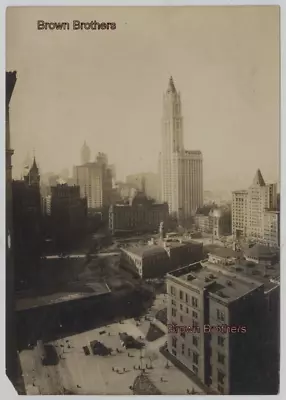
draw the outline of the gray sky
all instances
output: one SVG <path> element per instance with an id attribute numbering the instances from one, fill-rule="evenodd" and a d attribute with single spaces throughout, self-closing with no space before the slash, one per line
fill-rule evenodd
<path id="1" fill-rule="evenodd" d="M 14 176 L 20 175 L 28 150 L 32 156 L 34 147 L 42 172 L 55 171 L 80 163 L 80 149 L 85 139 L 94 155 L 100 151 L 107 152 L 110 163 L 116 164 L 118 178 L 122 179 L 128 174 L 143 171 L 156 171 L 159 152 L 163 93 L 167 88 L 169 76 L 173 76 L 177 89 L 181 92 L 185 149 L 202 150 L 204 159 L 204 189 L 240 189 L 250 185 L 256 169 L 260 168 L 266 181 L 277 181 L 279 173 L 279 7 L 255 7 L 117 7 L 43 7 L 9 8 L 7 12 L 7 39 L 6 58 L 7 70 L 18 70 L 18 79 L 11 103 L 11 139 L 15 154 L 13 158 Z M 117 29 L 112 31 L 37 31 L 37 20 L 71 22 L 75 19 L 83 21 L 116 22 Z"/>

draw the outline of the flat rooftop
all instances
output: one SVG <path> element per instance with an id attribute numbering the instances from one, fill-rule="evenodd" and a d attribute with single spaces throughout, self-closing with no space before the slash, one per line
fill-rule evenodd
<path id="1" fill-rule="evenodd" d="M 258 283 L 263 284 L 266 292 L 270 290 L 279 285 L 280 277 L 280 265 L 281 264 L 277 263 L 273 265 L 267 266 L 263 264 L 256 264 L 245 260 L 241 260 L 235 264 L 226 266 L 214 264 L 207 261 L 202 263 L 205 267 L 214 271 L 222 271 L 223 273 L 230 274 L 234 276 L 240 276 L 246 279 L 253 281 L 260 282 Z"/>
<path id="2" fill-rule="evenodd" d="M 216 246 L 211 249 L 210 248 L 209 254 L 215 255 L 215 256 L 223 258 L 236 258 L 236 259 L 240 258 L 243 254 L 242 252 L 238 252 L 226 247 L 220 247 Z"/>
<path id="3" fill-rule="evenodd" d="M 157 254 L 161 254 L 165 253 L 167 257 L 166 249 L 165 251 L 164 247 L 155 244 L 153 245 L 144 245 L 132 246 L 125 249 L 122 249 L 122 251 L 127 253 L 131 253 L 143 258 L 146 257 L 152 256 Z"/>
<path id="4" fill-rule="evenodd" d="M 101 283 L 95 282 L 97 283 L 88 283 L 80 287 L 71 285 L 68 285 L 67 288 L 60 291 L 44 295 L 39 295 L 31 293 L 16 293 L 16 311 L 22 311 L 50 305 L 84 299 L 103 295 L 111 292 L 107 284 Z"/>
<path id="5" fill-rule="evenodd" d="M 211 293 L 217 296 L 226 302 L 231 302 L 245 295 L 251 291 L 263 285 L 263 283 L 253 279 L 246 277 L 229 273 L 227 270 L 222 271 L 219 267 L 215 270 L 208 267 L 210 263 L 206 262 L 191 264 L 190 266 L 181 268 L 171 272 L 168 275 L 180 280 L 186 284 L 188 284 L 193 287 L 196 287 L 201 290 L 206 288 Z"/>

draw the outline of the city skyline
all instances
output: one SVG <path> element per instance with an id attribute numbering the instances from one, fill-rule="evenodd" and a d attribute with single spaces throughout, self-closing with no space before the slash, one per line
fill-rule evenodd
<path id="1" fill-rule="evenodd" d="M 52 9 L 53 8 L 26 8 L 10 8 L 7 12 L 7 70 L 17 70 L 19 79 L 11 104 L 11 140 L 15 153 L 13 161 L 15 176 L 20 176 L 27 153 L 35 150 L 37 160 L 42 172 L 69 170 L 80 162 L 80 150 L 85 140 L 90 147 L 93 160 L 97 152 L 108 153 L 109 162 L 116 165 L 118 179 L 122 180 L 129 174 L 146 171 L 157 172 L 158 154 L 160 150 L 162 106 L 162 97 L 171 74 L 181 93 L 185 143 L 186 148 L 201 150 L 204 156 L 204 190 L 234 190 L 250 186 L 253 172 L 259 167 L 268 183 L 279 180 L 279 7 L 228 7 L 204 8 L 196 7 L 171 9 L 167 8 L 113 8 L 96 10 L 98 20 L 117 20 L 117 29 L 113 32 L 39 32 L 35 36 L 37 20 L 87 20 L 88 8 Z M 148 30 L 144 23 L 148 18 Z"/>

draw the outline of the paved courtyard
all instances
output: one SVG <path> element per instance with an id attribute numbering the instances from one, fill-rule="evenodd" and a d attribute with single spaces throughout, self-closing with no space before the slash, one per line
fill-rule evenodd
<path id="1" fill-rule="evenodd" d="M 160 353 L 159 348 L 167 341 L 166 334 L 152 342 L 145 341 L 146 345 L 143 350 L 131 349 L 126 350 L 120 343 L 119 332 L 125 332 L 135 338 L 145 338 L 150 326 L 150 321 L 142 318 L 140 323 L 132 319 L 126 320 L 69 337 L 64 338 L 50 343 L 54 346 L 60 358 L 59 364 L 52 366 L 43 366 L 39 349 L 21 351 L 20 357 L 27 394 L 56 394 L 109 395 L 120 395 L 133 394 L 131 388 L 137 376 L 141 374 L 143 368 L 150 380 L 162 394 L 179 394 L 184 395 L 193 389 L 201 393 L 201 389 L 184 374 L 174 366 Z M 88 346 L 92 340 L 98 340 L 114 350 L 111 356 L 104 356 L 84 355 L 83 346 Z M 152 319 L 157 310 L 166 306 L 166 295 L 158 295 L 153 308 L 148 317 Z"/>

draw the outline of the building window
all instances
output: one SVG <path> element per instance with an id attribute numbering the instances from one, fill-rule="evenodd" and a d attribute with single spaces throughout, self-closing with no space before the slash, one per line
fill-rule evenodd
<path id="1" fill-rule="evenodd" d="M 180 322 L 184 323 L 183 322 L 183 317 L 184 316 L 180 315 Z"/>
<path id="2" fill-rule="evenodd" d="M 176 309 L 172 308 L 172 316 L 175 317 L 176 317 Z"/>
<path id="3" fill-rule="evenodd" d="M 172 285 L 170 289 L 171 289 L 171 295 L 175 296 L 176 294 L 176 290 Z"/>
<path id="4" fill-rule="evenodd" d="M 182 329 L 181 334 L 181 335 L 184 339 L 185 337 L 185 333 Z"/>
<path id="5" fill-rule="evenodd" d="M 180 310 L 183 310 L 183 306 L 184 305 L 180 304 Z"/>
<path id="6" fill-rule="evenodd" d="M 218 371 L 218 383 L 222 384 L 222 385 L 224 384 L 224 380 L 225 376 L 224 373 L 219 370 Z"/>
<path id="7" fill-rule="evenodd" d="M 222 310 L 217 309 L 217 319 L 221 321 L 225 321 L 225 316 L 224 312 L 220 311 Z"/>
<path id="8" fill-rule="evenodd" d="M 192 306 L 197 308 L 198 306 L 198 299 L 194 297 L 192 297 Z"/>
<path id="9" fill-rule="evenodd" d="M 192 339 L 193 345 L 196 345 L 194 346 L 198 347 L 199 340 L 198 337 L 194 336 L 193 337 L 193 341 Z"/>
<path id="10" fill-rule="evenodd" d="M 193 311 L 192 310 L 192 314 L 193 318 L 198 318 L 198 316 L 197 312 Z"/>
<path id="11" fill-rule="evenodd" d="M 176 301 L 174 300 L 172 300 L 172 305 L 176 306 Z"/>
<path id="12" fill-rule="evenodd" d="M 224 340 L 225 340 L 222 336 L 218 336 L 218 346 L 219 344 L 222 348 L 224 345 Z"/>
<path id="13" fill-rule="evenodd" d="M 194 320 L 193 321 L 193 326 L 194 328 L 198 328 L 199 326 L 198 321 Z"/>
<path id="14" fill-rule="evenodd" d="M 186 308 L 186 312 L 188 315 L 189 311 L 189 308 L 187 306 Z"/>
<path id="15" fill-rule="evenodd" d="M 187 294 L 185 294 L 185 299 L 186 303 L 189 303 L 189 295 Z"/>
<path id="16" fill-rule="evenodd" d="M 191 351 L 189 347 L 188 350 L 188 357 L 191 357 Z"/>
<path id="17" fill-rule="evenodd" d="M 183 292 L 181 290 L 179 295 L 181 300 L 183 299 Z"/>
<path id="18" fill-rule="evenodd" d="M 172 337 L 172 347 L 176 348 L 177 340 L 177 338 L 176 337 Z"/>
<path id="19" fill-rule="evenodd" d="M 184 354 L 185 349 L 185 345 L 183 343 L 182 345 L 182 354 Z"/>
<path id="20" fill-rule="evenodd" d="M 198 365 L 199 361 L 199 355 L 197 353 L 193 352 L 193 363 L 197 365 Z"/>
<path id="21" fill-rule="evenodd" d="M 224 364 L 225 358 L 226 357 L 222 354 L 218 352 L 218 362 L 222 364 Z"/>

